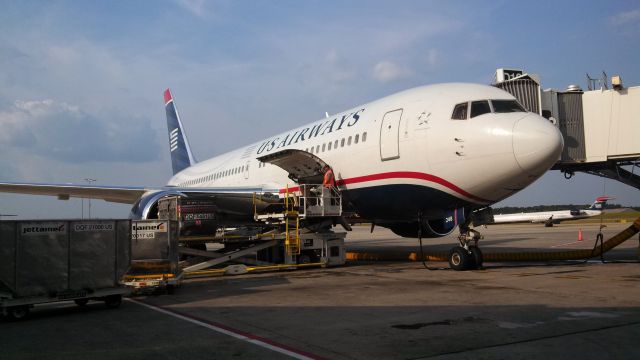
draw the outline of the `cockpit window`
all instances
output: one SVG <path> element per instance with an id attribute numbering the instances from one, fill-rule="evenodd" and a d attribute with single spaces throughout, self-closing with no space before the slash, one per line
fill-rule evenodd
<path id="1" fill-rule="evenodd" d="M 467 113 L 468 103 L 464 102 L 466 103 L 457 104 L 454 108 L 452 116 L 452 119 L 457 120 L 466 120 L 467 118 Z"/>
<path id="2" fill-rule="evenodd" d="M 491 109 L 489 105 L 488 101 L 484 100 L 485 101 L 473 101 L 471 104 L 471 109 L 470 118 L 473 118 L 477 116 L 491 112 Z"/>
<path id="3" fill-rule="evenodd" d="M 493 107 L 493 111 L 496 113 L 522 112 L 527 112 L 516 100 L 491 100 Z"/>

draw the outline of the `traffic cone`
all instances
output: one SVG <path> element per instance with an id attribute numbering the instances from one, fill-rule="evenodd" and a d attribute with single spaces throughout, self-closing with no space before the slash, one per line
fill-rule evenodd
<path id="1" fill-rule="evenodd" d="M 583 241 L 583 234 L 581 229 L 579 229 L 578 236 L 578 241 Z"/>

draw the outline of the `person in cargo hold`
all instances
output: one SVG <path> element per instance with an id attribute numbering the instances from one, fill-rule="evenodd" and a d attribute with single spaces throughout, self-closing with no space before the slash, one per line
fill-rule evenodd
<path id="1" fill-rule="evenodd" d="M 324 187 L 329 188 L 335 187 L 336 185 L 335 177 L 333 171 L 329 165 L 325 165 L 323 168 L 324 175 L 323 184 Z"/>
<path id="2" fill-rule="evenodd" d="M 332 191 L 331 189 L 336 187 L 336 183 L 334 173 L 332 169 L 329 165 L 325 165 L 322 170 L 324 175 L 322 186 L 322 202 L 323 206 L 334 205 L 334 200 L 332 197 Z"/>

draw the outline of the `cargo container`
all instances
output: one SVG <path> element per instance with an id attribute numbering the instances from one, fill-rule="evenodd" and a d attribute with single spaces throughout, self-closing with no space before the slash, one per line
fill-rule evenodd
<path id="1" fill-rule="evenodd" d="M 130 262 L 131 220 L 42 220 L 36 221 L 25 220 L 21 221 L 0 221 L 0 312 L 15 319 L 25 318 L 34 305 L 53 302 L 73 300 L 78 306 L 83 306 L 92 300 L 104 301 L 107 307 L 118 307 L 124 294 L 130 292 L 121 282 L 123 275 L 129 270 Z"/>
<path id="2" fill-rule="evenodd" d="M 178 231 L 178 222 L 167 220 L 133 220 L 131 224 L 131 266 L 124 278 L 125 284 L 132 289 L 134 293 L 143 293 L 163 291 L 171 293 L 180 285 L 182 278 L 182 271 L 179 266 Z"/>

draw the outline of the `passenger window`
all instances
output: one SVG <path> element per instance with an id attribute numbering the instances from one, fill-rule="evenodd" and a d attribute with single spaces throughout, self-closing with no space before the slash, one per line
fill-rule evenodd
<path id="1" fill-rule="evenodd" d="M 320 151 L 320 145 L 317 145 L 316 148 L 316 153 L 317 155 Z"/>
<path id="2" fill-rule="evenodd" d="M 357 134 L 354 139 L 354 143 L 357 144 L 359 141 L 359 134 Z"/>
<path id="3" fill-rule="evenodd" d="M 349 136 L 347 141 L 347 145 L 350 146 L 351 144 L 352 138 L 353 137 Z"/>
<path id="4" fill-rule="evenodd" d="M 322 145 L 322 152 L 324 152 L 326 148 L 326 144 L 324 142 Z"/>
<path id="5" fill-rule="evenodd" d="M 491 111 L 488 101 L 484 100 L 486 101 L 476 101 L 472 102 L 471 107 L 471 113 L 470 118 L 475 118 L 473 117 L 479 116 L 483 114 L 490 113 Z"/>
<path id="6" fill-rule="evenodd" d="M 362 142 L 365 142 L 367 137 L 367 132 L 364 132 L 362 135 Z"/>
<path id="7" fill-rule="evenodd" d="M 332 142 L 329 142 L 328 145 L 327 150 L 330 151 L 332 147 Z"/>
<path id="8" fill-rule="evenodd" d="M 467 118 L 467 113 L 468 103 L 464 102 L 466 103 L 457 104 L 454 108 L 452 116 L 452 119 L 457 120 L 466 120 Z"/>
<path id="9" fill-rule="evenodd" d="M 314 153 L 314 149 L 312 146 L 310 149 L 310 153 L 313 154 Z"/>
<path id="10" fill-rule="evenodd" d="M 334 145 L 334 149 L 337 149 L 338 148 L 339 140 L 335 140 Z"/>
<path id="11" fill-rule="evenodd" d="M 342 138 L 341 141 L 341 147 L 344 147 L 345 143 L 345 138 Z"/>

